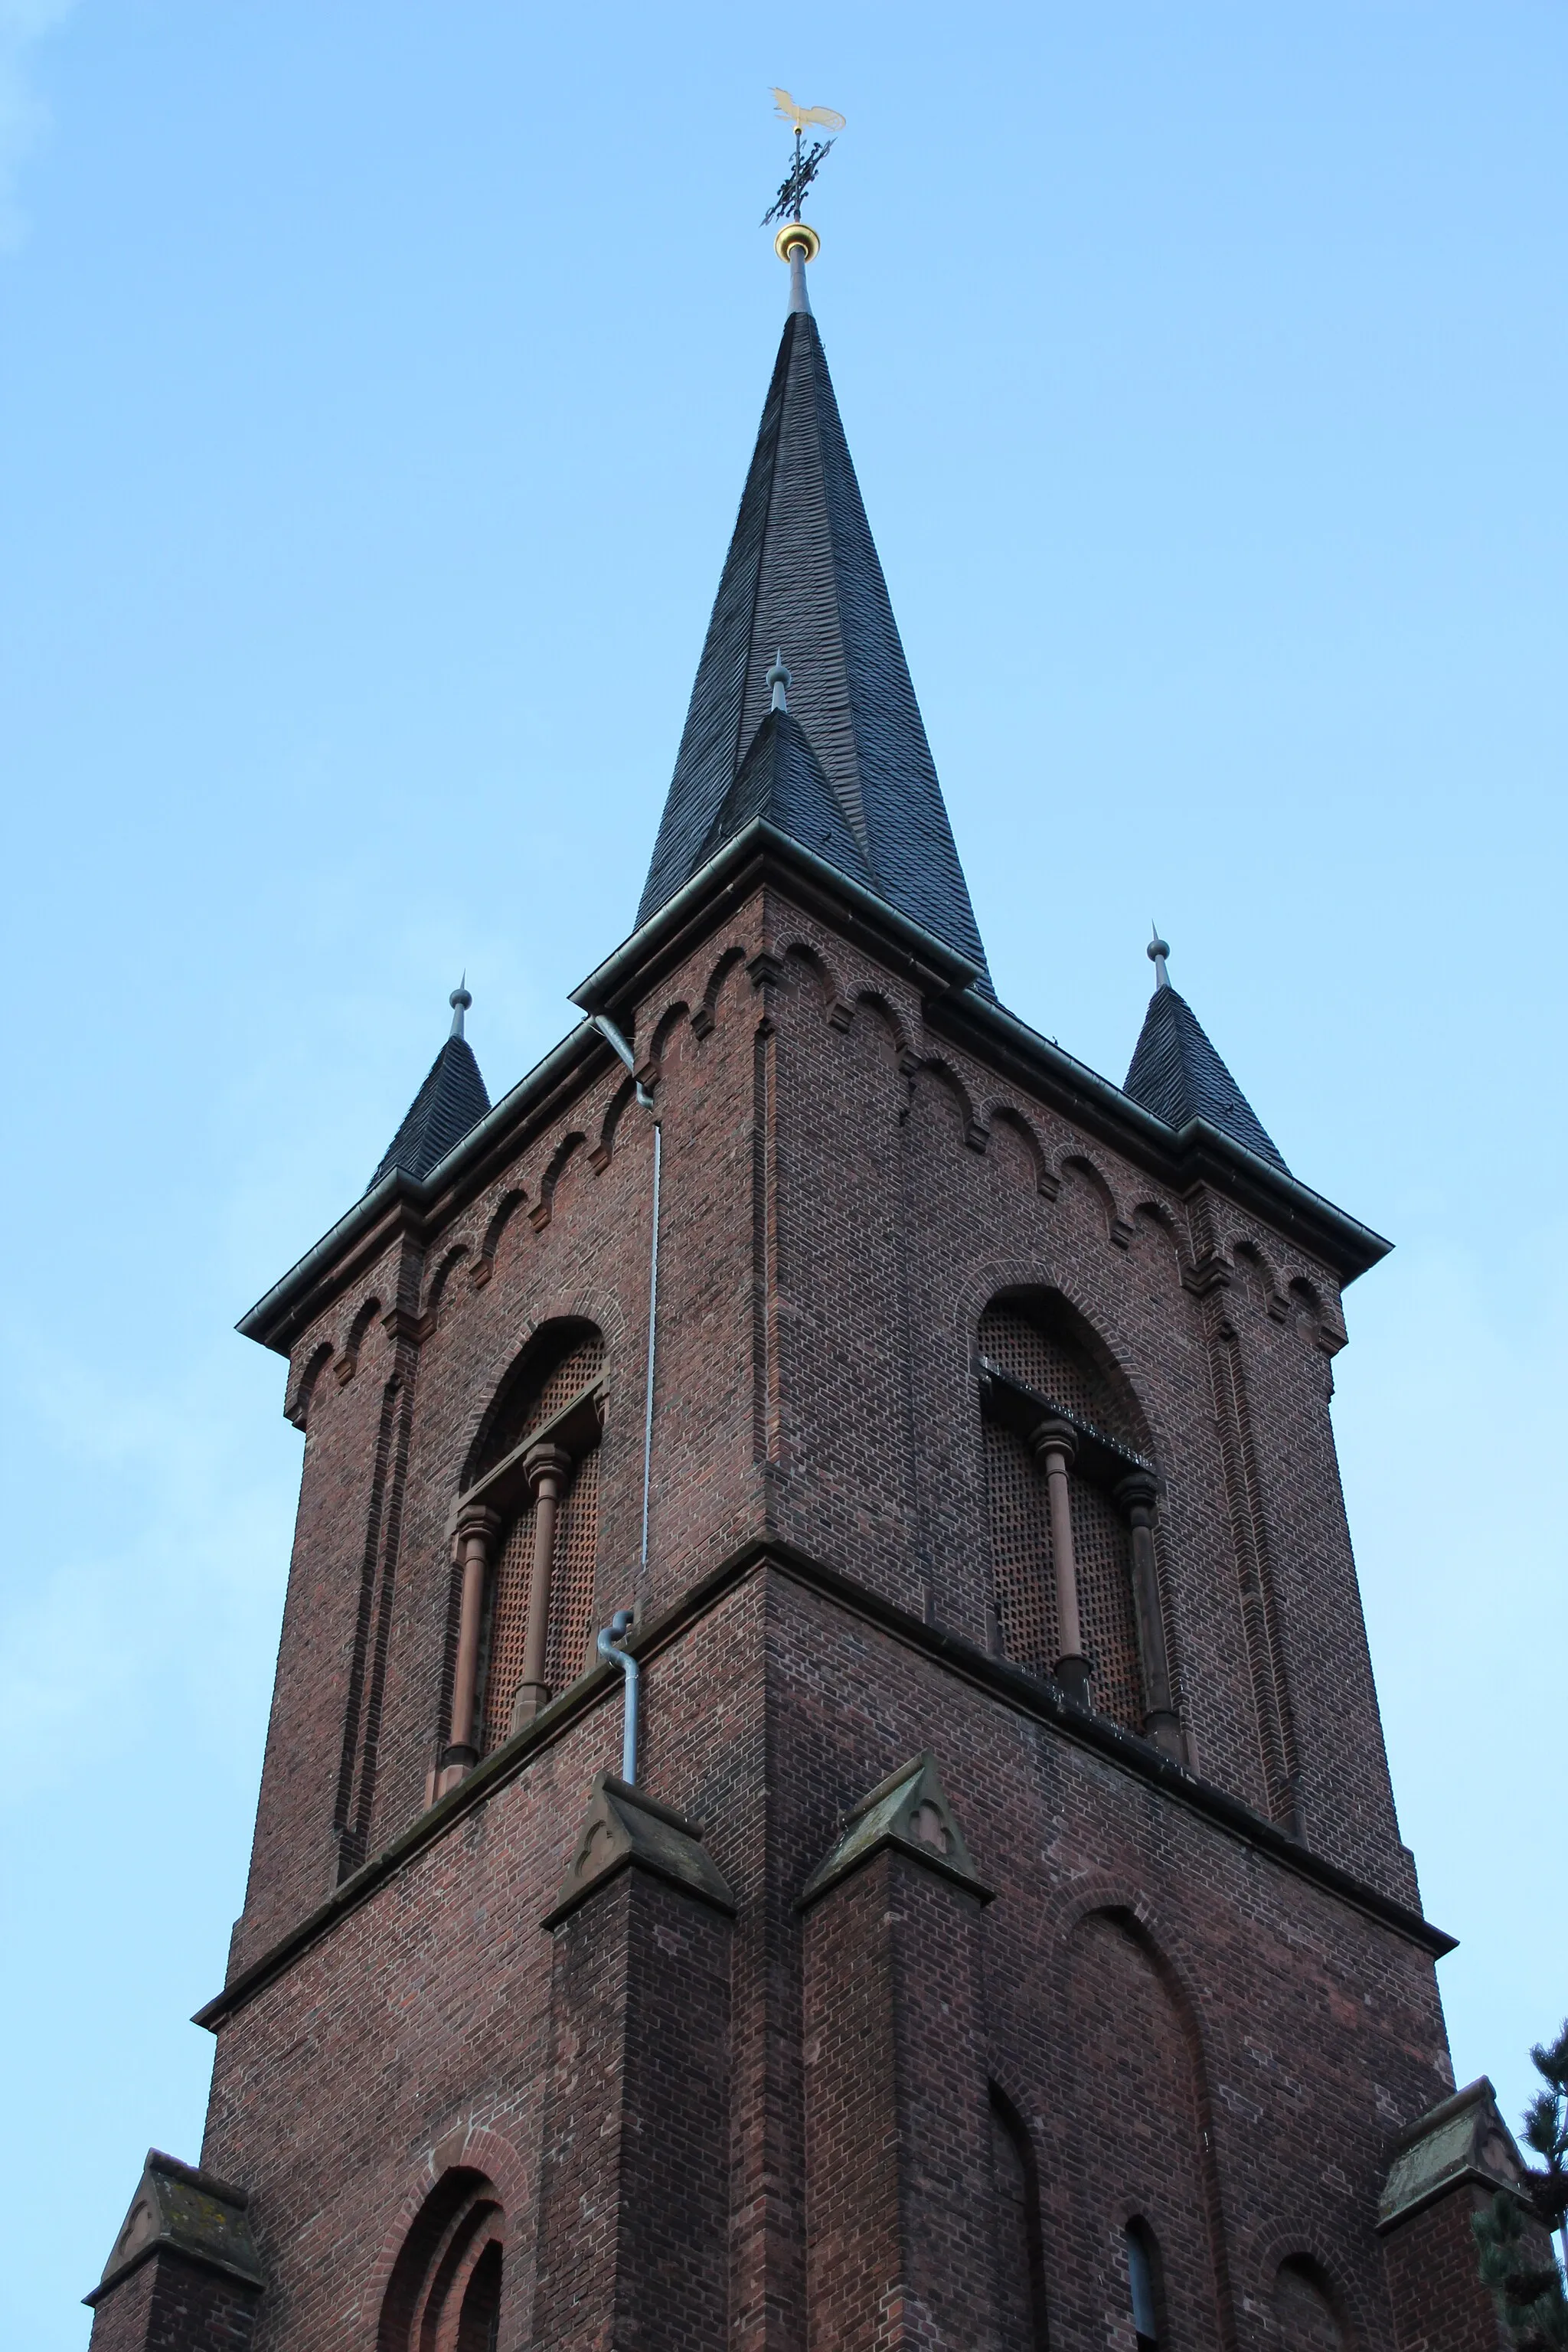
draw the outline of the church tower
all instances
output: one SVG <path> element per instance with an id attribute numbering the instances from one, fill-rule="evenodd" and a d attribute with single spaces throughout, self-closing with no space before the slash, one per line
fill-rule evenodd
<path id="1" fill-rule="evenodd" d="M 1290 1172 L 1152 947 L 1156 985 L 1124 1086 L 1103 1079 L 997 1002 L 805 289 L 815 234 L 786 223 L 791 300 L 635 929 L 576 991 L 577 1025 L 492 1107 L 455 1006 L 450 1034 L 366 1192 L 240 1325 L 288 1362 L 284 1410 L 305 1436 L 302 1484 L 247 1891 L 226 1983 L 199 2013 L 217 2049 L 200 2168 L 154 2151 L 92 2302 L 100 2352 L 947 2352 L 1479 2351 L 1500 2338 L 1476 2274 L 1468 2214 L 1518 2161 L 1484 2081 L 1455 2095 L 1433 1966 L 1451 1940 L 1426 1920 L 1395 1819 L 1329 1418 L 1342 1291 L 1387 1245 Z"/>

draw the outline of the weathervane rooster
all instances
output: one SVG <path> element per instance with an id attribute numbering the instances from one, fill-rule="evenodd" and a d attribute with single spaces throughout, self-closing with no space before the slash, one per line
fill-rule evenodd
<path id="1" fill-rule="evenodd" d="M 846 127 L 846 118 L 833 109 L 818 106 L 802 107 L 787 90 L 775 87 L 772 91 L 776 115 L 795 126 L 795 152 L 792 165 L 762 224 L 765 226 L 775 221 L 800 222 L 802 201 L 834 143 L 834 136 Z M 807 150 L 803 142 L 806 128 L 824 130 L 833 136 L 815 140 Z"/>

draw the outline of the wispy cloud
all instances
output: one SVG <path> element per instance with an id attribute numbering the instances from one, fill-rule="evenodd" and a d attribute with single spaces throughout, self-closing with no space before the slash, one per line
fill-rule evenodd
<path id="1" fill-rule="evenodd" d="M 50 128 L 50 113 L 30 79 L 30 53 L 39 40 L 57 28 L 73 13 L 79 0 L 0 0 L 0 249 L 12 249 L 23 240 L 28 224 L 16 197 L 23 165 Z"/>

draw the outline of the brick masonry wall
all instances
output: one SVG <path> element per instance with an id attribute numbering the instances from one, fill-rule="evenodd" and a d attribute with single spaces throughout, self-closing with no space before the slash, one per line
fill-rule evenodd
<path id="1" fill-rule="evenodd" d="M 1323 2265 L 1366 2347 L 1394 2340 L 1374 2207 L 1393 2137 L 1447 2091 L 1446 2053 L 1431 1960 L 1405 1938 L 792 1577 L 759 1568 L 655 1657 L 648 1670 L 645 1778 L 652 1793 L 698 1821 L 741 1906 L 732 1933 L 728 2068 L 728 2341 L 805 2352 L 813 2230 L 806 2195 L 811 2034 L 799 1889 L 835 1841 L 840 1816 L 890 1769 L 930 1744 L 984 1880 L 998 1893 L 976 1925 L 985 2067 L 1024 2123 L 1040 2184 L 1047 2310 L 1053 2347 L 1130 2346 L 1120 2233 L 1131 2213 L 1145 2216 L 1165 2257 L 1174 2345 L 1263 2343 L 1278 2264 L 1294 2252 Z M 592 1774 L 616 1759 L 619 1708 L 608 1696 L 363 1903 L 220 2030 L 205 2164 L 245 2180 L 269 2285 L 258 2342 L 299 2352 L 368 2340 L 399 2236 L 438 2150 L 482 2143 L 509 2213 L 500 2352 L 531 2343 L 534 2210 L 552 2064 L 552 1936 L 541 1925 L 567 1864 Z M 900 2142 L 926 2163 L 950 2103 L 939 2163 L 967 2168 L 969 2195 L 990 2197 L 988 2143 L 957 2128 L 957 2088 Z M 898 2023 L 946 2064 L 964 2043 L 907 1994 Z M 876 2040 L 866 2038 L 842 2095 L 872 2109 L 887 2090 Z M 654 2015 L 686 1964 L 654 1938 L 645 1948 Z M 985 2094 L 970 2074 L 966 2115 Z"/>
<path id="2" fill-rule="evenodd" d="M 233 1962 L 244 1968 L 418 1817 L 448 1706 L 456 1606 L 450 1522 L 488 1407 L 532 1335 L 552 1317 L 588 1318 L 607 1349 L 594 1622 L 631 1600 L 657 1617 L 751 1538 L 785 1541 L 923 1621 L 986 1645 L 991 1569 L 973 1335 L 989 1298 L 1013 1286 L 1048 1287 L 1081 1315 L 1128 1384 L 1163 1485 L 1157 1547 L 1172 1667 L 1195 1769 L 1266 1817 L 1299 1807 L 1310 1844 L 1388 1895 L 1414 1900 L 1413 1867 L 1398 1841 L 1333 1455 L 1328 1364 L 1342 1332 L 1332 1276 L 1207 1187 L 1184 1200 L 929 1026 L 911 982 L 768 889 L 718 920 L 636 1008 L 637 1051 L 658 1066 L 665 1188 L 650 1568 L 637 1572 L 651 1132 L 618 1067 L 594 1048 L 476 1179 L 415 1223 L 390 1217 L 297 1335 L 289 1392 L 308 1443 L 251 1877 Z M 758 1569 L 675 1635 L 649 1665 L 644 1767 L 653 1794 L 699 1821 L 741 1906 L 727 1943 L 727 2024 L 709 2021 L 692 2083 L 649 2077 L 640 2114 L 679 2124 L 698 2089 L 722 2153 L 724 2280 L 702 2284 L 697 2336 L 785 2352 L 863 2340 L 822 2315 L 854 2300 L 810 2200 L 812 2071 L 843 1987 L 810 1971 L 796 1897 L 850 1805 L 917 1749 L 932 1748 L 994 1904 L 971 1926 L 979 2072 L 940 1969 L 912 1973 L 887 1948 L 887 2048 L 944 2051 L 917 2121 L 877 2067 L 878 2035 L 837 2042 L 845 2129 L 886 2116 L 904 2202 L 936 2137 L 953 2212 L 994 2210 L 988 2082 L 1024 2133 L 1037 2194 L 1051 2345 L 1131 2349 L 1124 2228 L 1141 2217 L 1157 2238 L 1173 2344 L 1269 2342 L 1279 2263 L 1297 2252 L 1329 2278 L 1355 2346 L 1392 2342 L 1389 2290 L 1372 2219 L 1392 2137 L 1450 2087 L 1430 1958 L 1385 1926 L 796 1577 Z M 397 2249 L 422 2198 L 455 2163 L 493 2180 L 507 2214 L 500 2351 L 610 2340 L 576 2325 L 548 2242 L 539 2297 L 540 2165 L 587 2148 L 560 2092 L 567 1994 L 544 1929 L 593 1773 L 617 1761 L 619 1706 L 602 1696 L 348 1913 L 221 2028 L 205 2162 L 246 2184 L 270 2280 L 258 2342 L 296 2352 L 369 2341 Z M 674 2046 L 681 1927 L 605 1895 L 647 1934 L 615 1946 L 626 2002 Z M 620 2196 L 626 2078 L 596 2079 L 605 2195 Z M 909 2279 L 907 2214 L 891 2229 L 883 2275 Z M 872 1900 L 870 1875 L 833 1901 L 846 1918 Z"/>
<path id="3" fill-rule="evenodd" d="M 908 1754 L 931 1745 L 984 1880 L 999 1891 L 984 1924 L 985 2002 L 993 2074 L 1032 2137 L 1044 2209 L 1051 2343 L 1103 2345 L 1125 2307 L 1119 2237 L 1127 2219 L 1142 2212 L 1166 2252 L 1174 2343 L 1215 2340 L 1204 2314 L 1212 2297 L 1221 2342 L 1248 2341 L 1247 2306 L 1267 2304 L 1273 2270 L 1292 2251 L 1323 2259 L 1350 2308 L 1365 2314 L 1369 2344 L 1387 2338 L 1387 2308 L 1373 2217 L 1392 2134 L 1447 2093 L 1448 2063 L 1432 1968 L 1426 1956 L 1060 1738 L 966 1688 L 888 1639 L 845 1626 L 837 1605 L 792 1585 L 779 1594 L 770 1629 L 770 1662 L 794 1750 L 790 1782 L 820 1825 L 800 1842 L 817 1857 L 831 1842 L 833 1817 Z"/>
<path id="4" fill-rule="evenodd" d="M 542 2352 L 586 2344 L 635 2344 L 640 2352 L 721 2352 L 727 2340 L 730 1923 L 707 1906 L 634 1869 L 609 1880 L 555 1929 L 552 1990 L 552 2047 L 541 2168 L 538 2278 L 532 2340 Z"/>
<path id="5" fill-rule="evenodd" d="M 973 2352 L 999 2352 L 985 2033 L 979 1976 L 980 1899 L 901 1853 L 884 1852 L 814 1904 L 805 1929 L 805 2189 L 811 2326 L 818 2339 L 848 2352 L 963 2342 Z"/>
<path id="6" fill-rule="evenodd" d="M 90 2352 L 248 2352 L 254 2339 L 257 2295 L 235 2280 L 164 2249 L 153 2252 L 111 2291 L 95 2309 Z"/>
<path id="7" fill-rule="evenodd" d="M 417 1811 L 445 1721 L 455 1601 L 447 1526 L 481 1415 L 532 1330 L 552 1315 L 587 1315 L 605 1332 L 608 1364 L 595 1621 L 631 1598 L 659 1606 L 747 1535 L 771 1528 L 976 1641 L 988 1638 L 990 1589 L 973 1335 L 987 1298 L 1007 1284 L 1048 1286 L 1080 1310 L 1133 1388 L 1164 1485 L 1158 1543 L 1172 1660 L 1196 1769 L 1268 1815 L 1287 1766 L 1313 1844 L 1375 1884 L 1411 1900 L 1414 1874 L 1397 1835 L 1328 1421 L 1328 1354 L 1341 1332 L 1332 1277 L 1214 1195 L 1185 1202 L 926 1031 L 913 990 L 771 893 L 757 893 L 638 1007 L 639 1050 L 658 1050 L 665 1150 L 661 1345 L 649 1589 L 636 1590 L 650 1135 L 617 1070 L 599 1066 L 500 1163 L 475 1199 L 436 1210 L 426 1235 L 397 1237 L 298 1339 L 292 1383 L 330 1349 L 311 1389 L 300 1517 L 252 1875 L 235 1963 L 251 1958 Z M 1220 1360 L 1239 1385 L 1242 1434 L 1227 1428 Z M 423 1339 L 394 1339 L 384 1320 L 398 1300 Z M 1266 1595 L 1250 1614 L 1245 1591 L 1255 1554 Z M 771 1072 L 759 1130 L 759 1063 Z"/>
<path id="8" fill-rule="evenodd" d="M 1384 2244 L 1395 2325 L 1393 2341 L 1399 2352 L 1500 2352 L 1509 2340 L 1479 2274 L 1471 2219 L 1489 2201 L 1482 2192 L 1468 2185 L 1455 2189 L 1391 2231 Z"/>

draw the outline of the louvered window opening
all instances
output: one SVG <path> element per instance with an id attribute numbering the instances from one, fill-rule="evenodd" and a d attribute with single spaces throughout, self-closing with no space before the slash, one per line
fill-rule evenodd
<path id="1" fill-rule="evenodd" d="M 998 1636 L 1004 1655 L 1034 1674 L 1048 1675 L 1060 1651 L 1046 1479 L 1021 1436 L 987 1419 L 984 1437 Z M 1086 1650 L 1093 1663 L 1091 1698 L 1097 1711 L 1133 1729 L 1142 1728 L 1144 1707 L 1131 1591 L 1129 1528 L 1106 1490 L 1074 1471 L 1069 1483 L 1079 1608 Z M 981 1319 L 980 1351 L 1002 1370 L 1131 1448 L 1132 1440 L 1108 1385 L 1079 1350 L 1014 1309 L 993 1308 Z"/>
<path id="2" fill-rule="evenodd" d="M 545 1674 L 551 1690 L 557 1693 L 578 1675 L 588 1663 L 596 1553 L 599 1453 L 596 1445 L 576 1459 L 558 1511 L 554 1542 Z M 512 1703 L 521 1678 L 534 1540 L 535 1505 L 530 1498 L 504 1529 L 498 1550 L 481 1668 L 481 1752 L 487 1752 L 509 1736 Z M 548 1374 L 505 1436 L 492 1444 L 497 1458 L 515 1449 L 599 1375 L 604 1364 L 604 1342 L 595 1334 L 575 1345 Z"/>
<path id="3" fill-rule="evenodd" d="M 982 1318 L 979 1336 L 981 1353 L 1009 1376 L 1060 1406 L 1068 1414 L 1096 1428 L 1134 1454 L 1140 1450 L 1109 1384 L 1079 1349 L 1033 1323 L 1017 1309 L 992 1307 Z"/>
<path id="4" fill-rule="evenodd" d="M 572 1346 L 535 1388 L 525 1381 L 518 1396 L 507 1399 L 483 1446 L 482 1466 L 487 1471 L 511 1453 L 603 1371 L 604 1342 L 596 1333 L 588 1333 Z"/>

